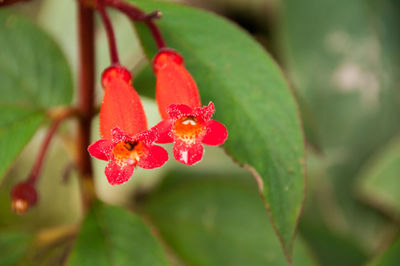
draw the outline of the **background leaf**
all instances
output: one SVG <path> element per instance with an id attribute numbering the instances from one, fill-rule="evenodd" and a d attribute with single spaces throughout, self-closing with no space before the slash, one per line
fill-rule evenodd
<path id="1" fill-rule="evenodd" d="M 396 266 L 400 264 L 400 238 L 398 238 L 386 251 L 371 262 L 372 263 L 366 264 L 369 266 Z"/>
<path id="2" fill-rule="evenodd" d="M 361 175 L 359 185 L 359 192 L 364 199 L 371 204 L 400 222 L 400 178 L 399 180 L 400 172 L 400 141 L 397 141 L 387 147 L 375 160 L 371 160 L 371 162 Z"/>
<path id="3" fill-rule="evenodd" d="M 0 234 L 0 265 L 5 266 L 14 266 L 25 256 L 28 249 L 33 239 L 33 234 L 25 232 L 19 231 L 20 232 L 14 231 L 5 231 L 7 232 L 2 231 Z"/>
<path id="4" fill-rule="evenodd" d="M 311 0 L 300 1 L 292 0 L 283 0 L 280 34 L 285 67 L 300 97 L 304 100 L 313 116 L 316 128 L 315 133 L 320 141 L 320 147 L 324 155 L 321 160 L 323 169 L 316 177 L 320 186 L 315 189 L 315 194 L 305 207 L 304 220 L 316 222 L 317 212 L 323 215 L 323 222 L 329 230 L 340 232 L 348 238 L 354 238 L 357 243 L 365 249 L 371 251 L 377 248 L 384 237 L 384 232 L 388 222 L 379 212 L 361 202 L 355 193 L 360 173 L 372 156 L 391 140 L 400 131 L 400 99 L 398 95 L 400 53 L 397 47 L 400 45 L 400 35 L 395 26 L 399 23 L 399 2 L 394 0 L 372 1 L 354 0 L 356 1 L 334 0 L 325 1 Z M 309 134 L 306 138 L 315 138 Z"/>
<path id="5" fill-rule="evenodd" d="M 261 189 L 279 236 L 287 253 L 290 254 L 296 226 L 300 213 L 304 196 L 305 181 L 304 176 L 304 145 L 296 105 L 282 74 L 279 69 L 262 47 L 242 30 L 225 20 L 209 13 L 180 5 L 147 1 L 135 1 L 133 2 L 147 11 L 162 10 L 163 18 L 159 24 L 169 46 L 179 51 L 185 59 L 187 68 L 193 75 L 200 89 L 203 104 L 213 101 L 216 107 L 215 119 L 224 123 L 228 127 L 229 137 L 223 148 L 239 163 L 254 168 L 262 180 Z M 138 31 L 149 59 L 155 55 L 154 44 L 146 30 L 139 26 Z"/>
<path id="6" fill-rule="evenodd" d="M 163 265 L 168 265 L 167 261 L 161 246 L 152 235 L 144 223 L 136 216 L 118 207 L 112 207 L 104 205 L 100 202 L 96 202 L 86 217 L 71 254 L 68 261 L 68 266 L 77 265 L 81 266 L 90 265 L 144 265 L 148 266 Z"/>
<path id="7" fill-rule="evenodd" d="M 1 178 L 13 160 L 30 139 L 45 117 L 46 109 L 70 103 L 72 94 L 72 87 L 71 74 L 67 64 L 60 50 L 54 41 L 31 22 L 20 16 L 6 12 L 3 9 L 0 13 L 0 89 L 1 98 L 0 103 L 0 151 L 0 176 Z"/>
<path id="8" fill-rule="evenodd" d="M 143 202 L 141 208 L 159 230 L 161 235 L 177 256 L 189 265 L 208 266 L 228 265 L 233 266 L 250 265 L 255 266 L 260 265 L 271 265 L 278 266 L 288 264 L 280 248 L 280 244 L 268 219 L 267 214 L 257 192 L 257 185 L 250 175 L 221 175 L 204 172 L 195 174 L 191 172 L 179 172 L 175 171 L 168 174 L 159 188 Z M 294 246 L 293 265 L 315 265 L 306 247 L 301 240 L 297 239 Z"/>

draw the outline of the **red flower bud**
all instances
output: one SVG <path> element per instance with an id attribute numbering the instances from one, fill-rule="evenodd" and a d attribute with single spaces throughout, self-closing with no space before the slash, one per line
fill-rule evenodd
<path id="1" fill-rule="evenodd" d="M 26 212 L 26 211 L 37 203 L 38 197 L 36 190 L 32 184 L 25 182 L 15 185 L 11 193 L 11 199 L 12 201 L 11 206 L 12 210 L 16 212 L 18 214 L 22 214 Z"/>
<path id="2" fill-rule="evenodd" d="M 134 135 L 147 129 L 147 123 L 143 107 L 137 93 L 131 85 L 131 76 L 128 70 L 121 66 L 114 66 L 104 70 L 102 77 L 102 83 L 105 92 L 100 112 L 100 134 L 103 139 L 112 139 L 112 130 L 116 127 L 118 127 L 129 135 Z"/>
<path id="3" fill-rule="evenodd" d="M 164 120 L 168 118 L 167 109 L 171 104 L 184 104 L 192 108 L 199 107 L 201 106 L 201 101 L 197 86 L 194 80 L 190 74 L 185 68 L 182 56 L 172 50 L 168 50 L 164 49 L 156 55 L 153 61 L 153 68 L 156 75 L 156 98 L 161 116 Z"/>

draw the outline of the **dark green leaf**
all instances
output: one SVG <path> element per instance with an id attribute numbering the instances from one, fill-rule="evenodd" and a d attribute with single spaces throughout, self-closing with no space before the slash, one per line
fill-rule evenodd
<path id="1" fill-rule="evenodd" d="M 166 258 L 161 246 L 157 241 L 143 222 L 135 215 L 117 207 L 106 206 L 99 202 L 96 202 L 88 214 L 84 221 L 73 250 L 68 261 L 68 266 L 77 265 L 81 266 L 92 265 L 100 266 L 105 265 L 144 265 L 148 266 L 157 265 L 168 265 Z"/>
<path id="2" fill-rule="evenodd" d="M 147 64 L 141 68 L 138 72 L 133 74 L 134 77 L 133 81 L 135 89 L 137 90 L 140 95 L 145 96 L 150 98 L 154 98 L 155 96 L 154 89 L 156 85 L 156 81 L 155 76 L 152 69 L 149 65 L 150 64 Z"/>
<path id="3" fill-rule="evenodd" d="M 359 266 L 364 265 L 368 257 L 367 252 L 353 239 L 341 234 L 340 232 L 335 232 L 330 230 L 316 219 L 312 221 L 305 221 L 302 219 L 299 226 L 300 234 L 313 250 L 315 255 L 319 261 L 320 265 L 329 266 L 335 266 L 339 265 L 344 266 Z"/>
<path id="4" fill-rule="evenodd" d="M 2 231 L 0 234 L 0 265 L 5 266 L 12 266 L 16 265 L 20 261 L 21 261 L 26 254 L 30 245 L 33 239 L 33 235 L 29 233 L 24 232 Z"/>
<path id="5" fill-rule="evenodd" d="M 304 173 L 304 145 L 296 105 L 294 100 L 280 70 L 263 48 L 242 30 L 231 23 L 211 13 L 180 5 L 148 1 L 133 1 L 147 11 L 159 9 L 164 15 L 158 24 L 165 36 L 167 44 L 180 52 L 184 56 L 188 70 L 192 73 L 199 87 L 204 105 L 213 100 L 216 107 L 215 119 L 224 123 L 228 127 L 229 137 L 223 148 L 239 163 L 253 168 L 260 178 L 260 189 L 268 207 L 274 224 L 286 252 L 290 258 L 292 244 L 304 197 L 305 182 Z M 138 31 L 149 59 L 155 54 L 153 42 L 149 36 L 148 31 L 138 26 Z"/>
<path id="6" fill-rule="evenodd" d="M 250 176 L 226 176 L 188 172 L 187 174 L 173 172 L 168 175 L 158 190 L 152 194 L 144 202 L 142 209 L 159 230 L 161 235 L 180 259 L 189 265 L 206 266 L 214 266 L 226 265 L 235 266 L 250 265 L 255 266 L 260 265 L 271 265 L 278 266 L 287 264 L 284 254 L 280 248 L 280 244 L 268 219 L 263 203 L 259 197 L 256 183 Z M 293 265 L 315 265 L 301 239 L 297 239 L 294 246 Z"/>
<path id="7" fill-rule="evenodd" d="M 21 17 L 1 10 L 0 15 L 0 91 L 1 96 L 0 103 L 0 144 L 2 148 L 0 152 L 0 177 L 3 175 L 13 160 L 29 140 L 44 119 L 46 109 L 56 106 L 70 104 L 72 92 L 71 75 L 66 61 L 57 45 L 43 32 L 31 22 Z"/>

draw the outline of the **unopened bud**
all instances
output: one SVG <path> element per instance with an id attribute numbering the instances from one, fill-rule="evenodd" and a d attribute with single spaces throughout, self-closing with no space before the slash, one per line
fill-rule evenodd
<path id="1" fill-rule="evenodd" d="M 12 201 L 11 206 L 12 210 L 18 214 L 24 214 L 29 208 L 33 206 L 37 203 L 38 197 L 36 190 L 32 184 L 23 182 L 25 183 L 20 183 L 16 185 L 13 189 L 11 193 L 11 197 Z"/>
<path id="2" fill-rule="evenodd" d="M 116 65 L 118 66 L 112 66 L 103 71 L 102 78 L 102 84 L 103 88 L 104 88 L 108 87 L 112 79 L 119 79 L 123 80 L 129 84 L 133 83 L 132 82 L 132 77 L 129 71 L 124 67 L 120 65 Z"/>

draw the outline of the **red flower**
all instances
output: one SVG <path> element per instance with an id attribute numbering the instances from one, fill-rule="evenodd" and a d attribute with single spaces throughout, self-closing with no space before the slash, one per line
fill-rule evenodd
<path id="1" fill-rule="evenodd" d="M 88 150 L 91 155 L 101 160 L 109 161 L 105 171 L 108 181 L 112 185 L 121 184 L 129 180 L 133 173 L 135 166 L 147 169 L 150 169 L 162 166 L 168 159 L 168 154 L 166 150 L 159 146 L 152 144 L 156 138 L 156 132 L 149 130 L 139 133 L 133 136 L 127 134 L 116 126 L 112 131 L 112 139 L 100 139 L 89 146 Z"/>
<path id="2" fill-rule="evenodd" d="M 202 144 L 211 145 L 220 145 L 225 142 L 227 135 L 227 131 L 224 125 L 214 120 L 210 119 L 215 110 L 212 102 L 210 102 L 208 106 L 192 108 L 186 105 L 182 104 L 177 105 L 173 104 L 168 107 L 167 111 L 169 118 L 164 120 L 153 128 L 160 134 L 157 140 L 158 143 L 165 143 L 174 142 L 173 152 L 175 159 L 184 164 L 191 165 L 201 160 L 203 153 L 203 148 Z"/>
<path id="3" fill-rule="evenodd" d="M 153 145 L 152 144 L 156 138 L 156 133 L 147 129 L 147 124 L 145 114 L 139 97 L 131 84 L 131 75 L 124 67 L 120 66 L 109 67 L 103 74 L 102 82 L 105 92 L 100 112 L 100 131 L 101 139 L 89 146 L 88 150 L 91 155 L 101 160 L 109 161 L 105 171 L 108 181 L 112 185 L 125 183 L 132 176 L 135 166 L 150 169 L 162 166 L 168 159 L 168 154 L 162 147 Z"/>
<path id="4" fill-rule="evenodd" d="M 153 61 L 153 68 L 156 75 L 156 98 L 162 119 L 166 119 L 169 117 L 166 111 L 169 105 L 174 104 L 184 104 L 192 108 L 201 106 L 200 96 L 195 81 L 186 69 L 184 65 L 183 58 L 176 52 L 172 50 L 163 50 L 157 54 Z"/>
<path id="5" fill-rule="evenodd" d="M 153 68 L 157 78 L 156 85 L 156 98 L 161 116 L 164 120 L 153 128 L 159 132 L 158 143 L 164 143 L 175 142 L 173 150 L 175 159 L 184 164 L 191 165 L 201 160 L 203 153 L 203 148 L 202 144 L 211 145 L 220 145 L 227 139 L 227 131 L 224 125 L 214 120 L 210 119 L 215 110 L 212 102 L 207 106 L 201 107 L 200 95 L 196 84 L 189 72 L 185 68 L 182 56 L 172 50 L 162 50 L 156 56 L 153 61 Z"/>

